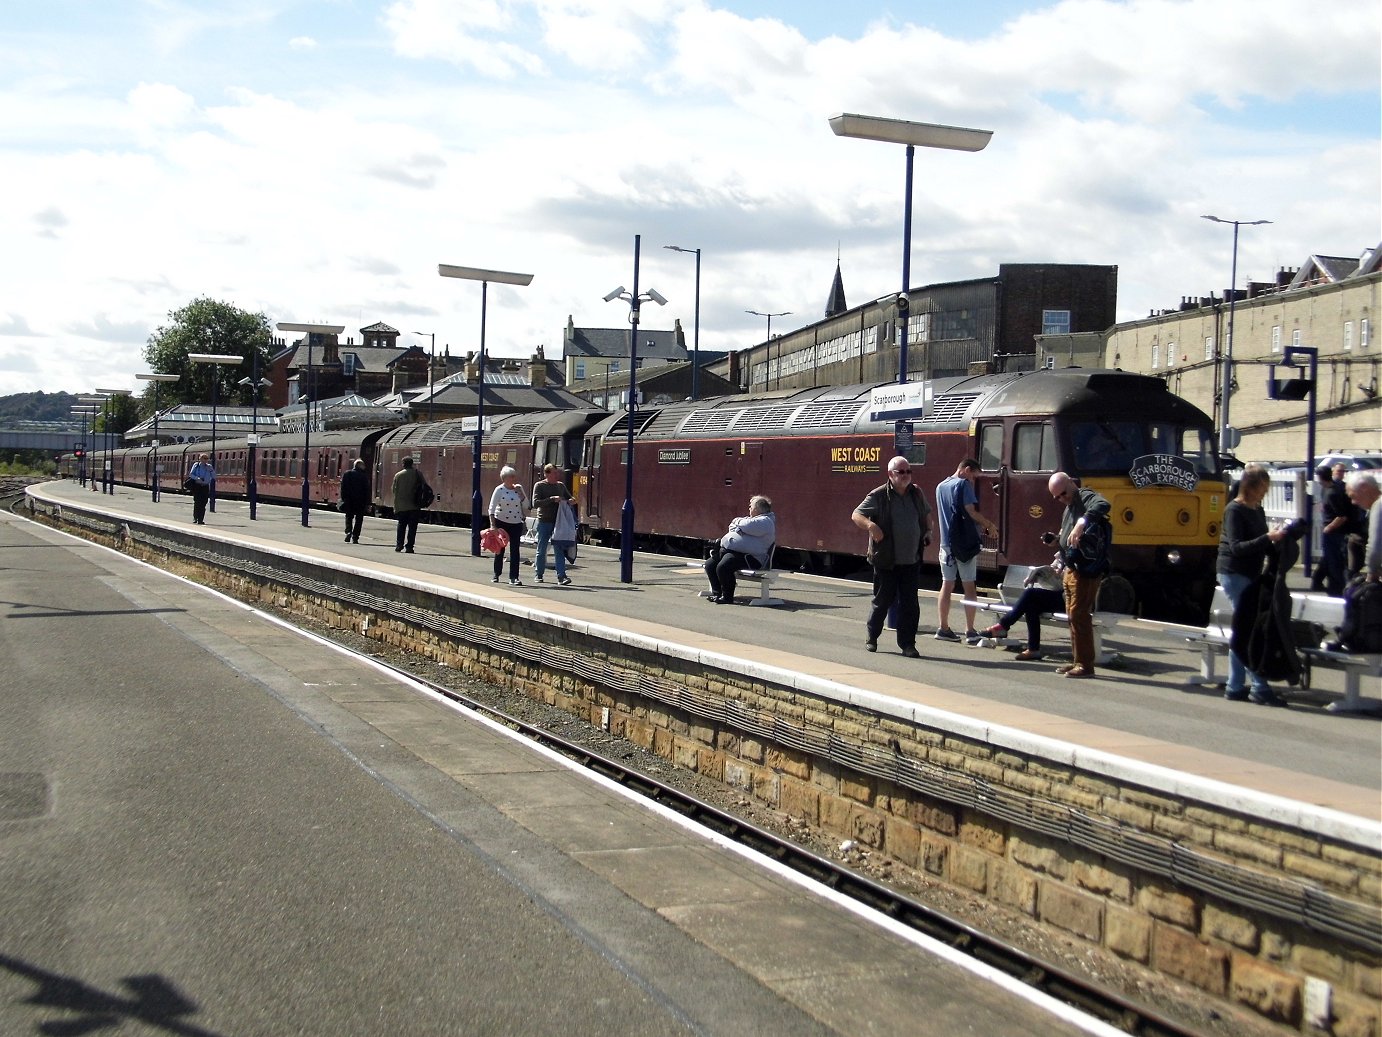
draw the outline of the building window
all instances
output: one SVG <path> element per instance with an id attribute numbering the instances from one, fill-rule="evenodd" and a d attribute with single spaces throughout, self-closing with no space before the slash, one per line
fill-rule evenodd
<path id="1" fill-rule="evenodd" d="M 617 361 L 611 361 L 608 366 L 608 373 L 612 374 L 616 374 L 620 372 L 620 362 L 616 360 Z"/>
<path id="2" fill-rule="evenodd" d="M 1353 348 L 1353 338 L 1354 326 L 1352 321 L 1345 321 L 1343 328 L 1343 349 L 1350 352 Z"/>
<path id="3" fill-rule="evenodd" d="M 1174 342 L 1168 342 L 1166 349 L 1166 365 L 1168 368 L 1174 365 L 1176 347 Z"/>
<path id="4" fill-rule="evenodd" d="M 1360 322 L 1360 350 L 1366 350 L 1369 345 L 1369 335 L 1370 327 L 1368 318 L 1363 318 Z"/>
<path id="5" fill-rule="evenodd" d="M 1281 327 L 1278 325 L 1272 327 L 1271 340 L 1271 353 L 1280 353 L 1282 348 Z"/>
<path id="6" fill-rule="evenodd" d="M 1204 360 L 1209 361 L 1214 359 L 1214 336 L 1206 336 L 1205 343 Z"/>
<path id="7" fill-rule="evenodd" d="M 574 365 L 574 380 L 584 380 L 586 376 L 585 363 L 584 359 L 577 359 Z"/>
<path id="8" fill-rule="evenodd" d="M 1301 330 L 1299 328 L 1292 330 L 1292 347 L 1299 347 L 1301 343 L 1301 338 L 1302 334 Z"/>
<path id="9" fill-rule="evenodd" d="M 1160 346 L 1157 344 L 1153 344 L 1151 348 L 1151 358 L 1150 365 L 1153 370 L 1160 366 Z"/>
<path id="10" fill-rule="evenodd" d="M 1071 327 L 1071 318 L 1069 310 L 1043 310 L 1042 325 L 1042 334 L 1069 334 Z"/>

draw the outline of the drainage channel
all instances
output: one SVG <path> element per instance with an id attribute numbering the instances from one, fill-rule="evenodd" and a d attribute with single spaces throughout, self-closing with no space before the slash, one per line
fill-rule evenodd
<path id="1" fill-rule="evenodd" d="M 1036 957 L 1010 943 L 920 903 L 841 864 L 821 856 L 664 783 L 476 699 L 373 657 L 371 661 L 417 682 L 449 700 L 487 716 L 604 777 L 681 814 L 688 819 L 878 911 L 897 922 L 957 950 L 1099 1020 L 1138 1037 L 1204 1037 L 1201 1033 L 1132 1001 L 1120 993 Z"/>

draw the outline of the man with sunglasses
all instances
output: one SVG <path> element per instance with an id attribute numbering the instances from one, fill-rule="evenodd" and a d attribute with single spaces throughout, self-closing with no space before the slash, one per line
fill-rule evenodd
<path id="1" fill-rule="evenodd" d="M 890 607 L 897 602 L 897 642 L 903 656 L 917 659 L 916 637 L 919 620 L 918 584 L 922 550 L 932 538 L 931 510 L 922 492 L 913 484 L 911 464 L 906 457 L 896 456 L 887 465 L 887 482 L 871 491 L 851 515 L 854 523 L 869 536 L 868 557 L 874 571 L 872 607 L 867 623 L 866 649 L 874 653 Z"/>
<path id="2" fill-rule="evenodd" d="M 1069 563 L 1064 570 L 1062 580 L 1073 650 L 1073 663 L 1057 667 L 1057 672 L 1068 678 L 1087 678 L 1095 675 L 1095 658 L 1093 616 L 1098 591 L 1102 581 L 1102 575 L 1082 575 Z M 1080 488 L 1072 477 L 1064 472 L 1056 472 L 1048 480 L 1048 489 L 1052 497 L 1065 505 L 1059 539 L 1062 552 L 1068 557 L 1071 549 L 1078 548 L 1082 536 L 1090 521 L 1087 516 L 1107 517 L 1110 511 L 1110 502 L 1093 490 Z"/>

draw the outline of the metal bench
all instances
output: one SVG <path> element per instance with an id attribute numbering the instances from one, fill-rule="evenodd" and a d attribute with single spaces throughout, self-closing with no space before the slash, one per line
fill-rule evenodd
<path id="1" fill-rule="evenodd" d="M 983 612 L 1001 615 L 1007 612 L 1025 589 L 1025 580 L 1033 567 L 1024 565 L 1009 565 L 999 586 L 999 600 L 983 598 L 962 600 L 961 605 L 974 607 Z M 1105 649 L 1103 639 L 1105 629 L 1117 626 L 1121 617 L 1110 613 L 1095 613 L 1093 620 L 1093 630 L 1096 665 L 1107 665 L 1118 657 L 1118 652 Z M 1056 630 L 1069 631 L 1069 615 L 1059 612 L 1041 615 L 1042 624 Z M 985 638 L 979 643 L 991 647 L 998 643 L 996 639 Z"/>
<path id="2" fill-rule="evenodd" d="M 1330 712 L 1382 712 L 1382 700 L 1363 699 L 1361 684 L 1363 676 L 1382 678 L 1382 654 L 1355 654 L 1308 646 L 1298 649 L 1305 665 L 1301 687 L 1310 688 L 1310 670 L 1315 667 L 1337 670 L 1344 674 L 1344 697 L 1342 701 L 1330 703 L 1326 708 Z M 1203 630 L 1195 629 L 1188 633 L 1182 628 L 1167 628 L 1169 632 L 1175 632 L 1200 650 L 1200 673 L 1185 683 L 1224 686 L 1226 678 L 1217 674 L 1217 660 L 1227 655 L 1231 636 L 1233 608 L 1223 587 L 1216 587 L 1211 605 L 1209 622 Z M 1291 592 L 1291 619 L 1318 624 L 1328 632 L 1335 632 L 1342 623 L 1344 603 L 1342 599 L 1314 593 Z"/>
<path id="3" fill-rule="evenodd" d="M 787 575 L 784 571 L 773 569 L 772 564 L 776 548 L 774 543 L 768 550 L 764 567 L 756 569 L 744 568 L 735 571 L 739 580 L 756 581 L 759 585 L 758 596 L 750 599 L 747 604 L 753 606 L 781 606 L 786 604 L 785 600 L 774 595 L 778 583 Z M 698 592 L 698 597 L 709 597 L 710 590 L 702 590 Z"/>

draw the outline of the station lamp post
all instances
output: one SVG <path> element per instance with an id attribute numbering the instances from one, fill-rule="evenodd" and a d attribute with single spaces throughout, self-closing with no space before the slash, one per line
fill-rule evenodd
<path id="1" fill-rule="evenodd" d="M 692 376 L 691 400 L 696 403 L 699 399 L 699 320 L 701 276 L 701 259 L 702 253 L 700 248 L 690 249 L 675 245 L 666 245 L 665 249 L 683 253 L 694 254 L 696 263 L 695 274 L 695 287 Z"/>
<path id="2" fill-rule="evenodd" d="M 79 453 L 78 466 L 79 485 L 83 487 L 87 484 L 87 418 L 91 417 L 94 430 L 94 414 L 100 408 L 95 404 L 84 403 L 71 408 L 71 414 L 80 416 L 82 425 Z M 78 399 L 92 399 L 92 397 L 80 397 Z"/>
<path id="3" fill-rule="evenodd" d="M 634 436 L 638 397 L 636 387 L 637 365 L 637 338 L 641 304 L 646 301 L 652 301 L 663 307 L 668 301 L 653 288 L 639 294 L 639 272 L 641 235 L 635 235 L 632 291 L 628 291 L 621 285 L 604 296 L 604 301 L 609 302 L 617 299 L 628 301 L 630 308 L 630 373 L 626 414 L 626 495 L 621 514 L 620 579 L 623 583 L 632 583 L 634 525 Z"/>
<path id="4" fill-rule="evenodd" d="M 1242 221 L 1222 219 L 1213 215 L 1205 215 L 1201 218 L 1217 223 L 1233 226 L 1233 237 L 1231 271 L 1231 282 L 1228 294 L 1228 319 L 1226 341 L 1222 350 L 1222 378 L 1220 424 L 1220 453 L 1226 453 L 1238 444 L 1227 441 L 1235 434 L 1229 419 L 1233 372 L 1234 320 L 1237 281 L 1236 272 L 1240 226 L 1252 226 L 1270 224 L 1269 220 Z M 1307 464 L 1307 480 L 1310 473 Z"/>
<path id="5" fill-rule="evenodd" d="M 416 331 L 411 334 L 420 336 L 426 335 L 430 338 L 429 359 L 429 370 L 428 387 L 429 391 L 428 402 L 428 422 L 431 423 L 434 419 L 435 375 L 435 332 L 424 333 Z"/>
<path id="6" fill-rule="evenodd" d="M 161 471 L 162 467 L 158 451 L 160 446 L 159 433 L 159 389 L 160 383 L 180 381 L 180 376 L 175 374 L 151 373 L 138 373 L 135 378 L 151 382 L 153 387 L 154 425 L 152 460 L 151 501 L 158 502 L 161 497 Z"/>
<path id="7" fill-rule="evenodd" d="M 257 417 L 258 399 L 261 390 L 273 384 L 268 378 L 260 378 L 258 372 L 259 355 L 257 348 L 253 356 L 253 373 L 251 377 L 240 379 L 236 384 L 250 388 L 252 396 L 252 430 L 247 439 L 248 446 L 247 469 L 247 492 L 250 520 L 257 519 L 257 454 L 258 434 Z"/>
<path id="8" fill-rule="evenodd" d="M 218 463 L 216 452 L 217 413 L 219 400 L 220 366 L 225 365 L 240 365 L 244 359 L 238 355 L 189 353 L 187 358 L 193 363 L 210 365 L 212 377 L 212 420 L 211 461 L 212 473 L 208 501 L 209 509 L 214 513 L 216 509 L 216 474 Z"/>
<path id="9" fill-rule="evenodd" d="M 310 429 L 312 418 L 313 369 L 312 362 L 313 334 L 341 334 L 345 326 L 304 323 L 278 322 L 277 327 L 281 330 L 306 334 L 308 347 L 307 358 L 307 376 L 305 390 L 300 396 L 306 403 L 304 418 L 304 448 L 301 510 L 301 525 L 307 528 L 310 524 L 311 489 L 310 482 Z"/>
<path id="10" fill-rule="evenodd" d="M 898 298 L 899 320 L 899 384 L 908 381 L 907 352 L 909 310 L 914 149 L 918 146 L 939 149 L 977 152 L 986 147 L 992 136 L 992 131 L 923 123 L 845 113 L 830 117 L 829 123 L 835 135 L 906 145 L 902 287 Z"/>
<path id="11" fill-rule="evenodd" d="M 94 391 L 105 399 L 105 418 L 104 441 L 105 451 L 102 493 L 114 494 L 114 480 L 112 462 L 111 434 L 110 430 L 113 417 L 111 411 L 111 401 L 116 397 L 132 395 L 132 390 L 126 389 L 98 389 Z"/>
<path id="12" fill-rule="evenodd" d="M 471 512 L 471 554 L 478 557 L 481 553 L 480 543 L 482 502 L 481 487 L 481 460 L 484 431 L 484 394 L 486 359 L 486 335 L 487 291 L 489 282 L 519 286 L 528 286 L 535 275 L 444 264 L 438 264 L 439 276 L 482 282 L 482 290 L 476 424 L 473 452 Z"/>
<path id="13" fill-rule="evenodd" d="M 767 318 L 767 327 L 765 343 L 769 367 L 765 367 L 765 373 L 764 388 L 767 389 L 767 374 L 772 361 L 771 350 L 771 323 L 774 316 L 790 315 L 792 311 L 784 311 L 769 313 L 749 309 L 744 312 Z M 781 348 L 778 354 L 778 363 L 779 371 L 775 379 L 774 388 L 780 383 Z"/>
<path id="14" fill-rule="evenodd" d="M 96 477 L 89 470 L 96 452 L 96 416 L 104 402 L 103 396 L 92 393 L 76 397 L 78 405 L 72 409 L 83 411 L 90 416 L 89 433 L 89 448 L 87 444 L 87 427 L 84 423 L 83 439 L 84 449 L 84 463 L 81 467 L 82 485 L 87 485 L 88 480 L 93 491 L 96 489 Z"/>

